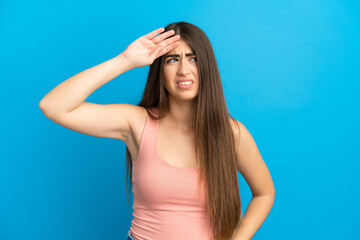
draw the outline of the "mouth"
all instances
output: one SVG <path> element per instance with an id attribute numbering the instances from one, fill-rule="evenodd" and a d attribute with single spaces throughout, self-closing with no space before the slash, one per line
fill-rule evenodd
<path id="1" fill-rule="evenodd" d="M 187 84 L 194 83 L 194 80 L 190 79 L 184 79 L 176 81 L 176 84 L 180 84 L 178 83 L 183 84 L 189 83 Z"/>
<path id="2" fill-rule="evenodd" d="M 182 89 L 186 89 L 190 88 L 194 85 L 194 81 L 190 79 L 185 79 L 187 80 L 182 80 L 176 81 L 176 85 L 180 88 Z"/>

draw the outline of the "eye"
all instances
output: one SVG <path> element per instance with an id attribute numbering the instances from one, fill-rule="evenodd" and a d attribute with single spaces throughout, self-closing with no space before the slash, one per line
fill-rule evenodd
<path id="1" fill-rule="evenodd" d="M 176 58 L 172 58 L 170 59 L 165 63 L 171 63 L 173 59 L 174 60 L 179 60 Z M 196 57 L 194 57 L 190 59 L 194 59 L 196 63 L 197 60 Z"/>
<path id="2" fill-rule="evenodd" d="M 174 60 L 178 60 L 175 58 L 171 58 L 171 59 L 166 62 L 169 63 L 171 62 L 169 61 L 176 59 Z"/>

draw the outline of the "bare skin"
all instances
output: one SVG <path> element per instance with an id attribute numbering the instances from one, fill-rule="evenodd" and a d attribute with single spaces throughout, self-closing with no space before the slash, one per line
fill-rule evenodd
<path id="1" fill-rule="evenodd" d="M 172 36 L 174 31 L 163 32 L 164 28 L 159 28 L 137 39 L 123 52 L 114 58 L 74 75 L 51 90 L 39 103 L 39 107 L 49 119 L 69 129 L 92 136 L 108 138 L 115 138 L 124 141 L 134 159 L 138 157 L 139 145 L 147 116 L 147 111 L 142 107 L 129 104 L 97 104 L 83 101 L 94 91 L 124 72 L 131 69 L 152 64 L 155 59 L 165 54 L 178 54 L 180 55 L 164 65 L 165 86 L 169 93 L 170 110 L 166 116 L 158 122 L 158 143 L 157 148 L 159 157 L 171 165 L 178 167 L 198 167 L 195 160 L 194 152 L 193 129 L 191 129 L 192 103 L 197 94 L 199 85 L 196 61 L 190 56 L 184 54 L 192 51 L 185 42 L 180 40 L 180 36 Z M 236 151 L 237 157 L 237 168 L 248 184 L 252 192 L 253 196 L 248 206 L 240 226 L 232 240 L 248 240 L 254 235 L 264 221 L 272 207 L 275 196 L 275 189 L 271 176 L 251 134 L 243 124 L 237 121 L 240 126 L 240 132 L 234 127 L 234 123 L 230 120 L 236 137 L 237 147 Z M 194 85 L 188 89 L 181 89 L 177 86 L 176 80 L 187 78 L 194 80 Z"/>
<path id="2" fill-rule="evenodd" d="M 195 155 L 194 142 L 192 133 L 187 133 L 182 131 L 178 128 L 172 123 L 167 120 L 167 117 L 158 121 L 158 134 L 157 151 L 160 158 L 164 161 L 171 165 L 176 167 L 191 168 L 198 168 Z M 138 155 L 139 149 L 139 145 L 141 137 L 145 124 L 147 115 L 147 111 L 143 108 L 140 108 L 138 115 L 137 120 L 131 123 L 131 127 L 133 130 L 133 136 L 125 143 L 134 159 L 136 161 Z"/>
<path id="3" fill-rule="evenodd" d="M 197 79 L 198 79 L 196 62 L 189 62 L 192 60 L 185 57 L 185 53 L 191 50 L 185 42 L 181 42 L 179 46 L 168 54 L 177 53 L 182 57 L 164 66 L 165 86 L 169 93 L 170 112 L 161 120 L 159 120 L 158 143 L 157 148 L 159 156 L 169 164 L 180 167 L 197 167 L 194 149 L 193 132 L 191 128 L 192 100 L 198 93 Z M 231 240 L 249 240 L 254 235 L 265 220 L 271 209 L 274 202 L 275 194 L 275 188 L 269 171 L 262 157 L 252 136 L 245 126 L 236 120 L 240 127 L 239 131 L 231 120 L 230 121 L 236 136 L 236 140 L 238 148 L 236 149 L 237 159 L 237 168 L 248 184 L 252 192 L 253 196 L 244 215 L 241 219 L 241 225 L 234 233 Z M 133 144 L 127 145 L 133 156 L 137 156 L 139 143 L 144 125 L 147 113 L 141 110 L 139 113 L 139 119 L 143 119 L 133 123 L 134 135 Z M 195 82 L 193 87 L 184 91 L 177 88 L 175 80 L 179 78 L 193 78 Z"/>
<path id="4" fill-rule="evenodd" d="M 197 64 L 196 60 L 196 56 L 185 56 L 186 53 L 193 53 L 192 49 L 184 40 L 180 39 L 176 48 L 165 54 L 164 68 L 165 86 L 169 94 L 169 100 L 170 110 L 164 118 L 158 121 L 158 136 L 157 151 L 160 158 L 171 165 L 178 167 L 191 168 L 195 168 L 199 167 L 196 161 L 194 145 L 194 134 L 191 128 L 193 111 L 192 112 L 194 98 L 198 95 L 199 85 Z M 147 115 L 145 109 L 139 110 L 139 121 L 132 121 L 131 124 L 133 135 L 126 144 L 134 160 L 137 158 L 141 136 L 144 128 Z M 189 79 L 194 80 L 194 84 L 191 88 L 185 89 L 181 88 L 177 85 L 176 80 Z M 177 54 L 180 56 L 166 57 L 171 54 Z"/>

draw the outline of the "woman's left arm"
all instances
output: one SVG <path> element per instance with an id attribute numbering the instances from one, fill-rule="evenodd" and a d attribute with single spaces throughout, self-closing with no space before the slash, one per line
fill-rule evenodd
<path id="1" fill-rule="evenodd" d="M 256 144 L 250 133 L 243 124 L 237 121 L 240 127 L 240 131 L 234 129 L 237 143 L 239 143 L 237 149 L 237 168 L 248 184 L 251 190 L 253 196 L 248 206 L 244 215 L 241 219 L 237 230 L 233 235 L 232 240 L 249 240 L 253 237 L 265 220 L 269 213 L 273 205 L 275 197 L 275 188 L 269 171 L 264 161 L 261 156 Z"/>

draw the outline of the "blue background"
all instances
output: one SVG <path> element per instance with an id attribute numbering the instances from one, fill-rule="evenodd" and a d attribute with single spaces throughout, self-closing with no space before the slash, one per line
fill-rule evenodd
<path id="1" fill-rule="evenodd" d="M 41 239 L 125 239 L 132 220 L 132 201 L 127 206 L 125 176 L 125 144 L 120 140 L 94 137 L 64 128 L 45 117 L 38 105 L 43 96 L 59 84 L 77 73 L 115 57 L 137 38 L 174 21 L 188 21 L 202 28 L 211 41 L 219 67 L 229 112 L 246 126 L 254 138 L 274 181 L 276 192 L 275 202 L 269 215 L 253 239 L 360 239 L 360 217 L 359 198 L 360 180 L 359 123 L 360 116 L 359 105 L 360 1 L 312 0 L 260 1 L 193 1 L 72 1 L 0 1 L 0 32 L 1 124 L 2 128 L 0 159 L 0 240 Z M 121 103 L 137 104 L 143 92 L 148 70 L 147 66 L 128 71 L 101 87 L 88 97 L 86 101 L 100 104 Z M 251 197 L 249 187 L 239 173 L 242 206 L 245 211 Z"/>

